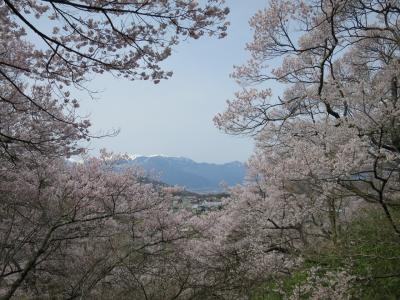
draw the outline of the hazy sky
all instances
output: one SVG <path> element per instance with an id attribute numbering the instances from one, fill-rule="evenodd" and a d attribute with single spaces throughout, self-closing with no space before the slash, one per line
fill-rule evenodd
<path id="1" fill-rule="evenodd" d="M 265 6 L 266 0 L 228 0 L 227 5 L 232 9 L 229 18 L 231 25 L 227 39 L 206 38 L 181 42 L 175 49 L 172 56 L 164 63 L 165 68 L 174 72 L 173 77 L 156 85 L 145 81 L 130 81 L 123 79 L 116 79 L 109 75 L 98 75 L 89 86 L 93 89 L 102 90 L 95 101 L 87 99 L 82 102 L 81 114 L 89 114 L 93 125 L 92 130 L 95 134 L 118 128 L 120 132 L 116 137 L 94 140 L 88 145 L 94 155 L 101 147 L 115 152 L 146 155 L 159 154 L 188 157 L 200 161 L 221 163 L 235 160 L 246 161 L 253 149 L 253 142 L 248 138 L 229 136 L 215 128 L 212 120 L 215 114 L 224 110 L 226 101 L 240 88 L 229 76 L 234 66 L 247 61 L 248 53 L 244 50 L 246 42 L 251 41 L 252 35 L 248 23 L 250 17 L 258 10 Z"/>

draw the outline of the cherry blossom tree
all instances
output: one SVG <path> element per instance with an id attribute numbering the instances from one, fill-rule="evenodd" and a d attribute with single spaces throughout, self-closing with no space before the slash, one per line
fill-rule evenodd
<path id="1" fill-rule="evenodd" d="M 171 299 L 182 298 L 189 289 L 188 278 L 192 271 L 189 264 L 178 259 L 185 241 L 198 232 L 185 213 L 173 213 L 171 192 L 144 182 L 141 174 L 134 170 L 118 171 L 113 164 L 120 157 L 103 153 L 101 158 L 87 158 L 80 164 L 68 162 L 67 157 L 86 151 L 79 145 L 82 140 L 91 138 L 89 131 L 90 121 L 78 116 L 79 101 L 72 96 L 78 90 L 87 90 L 87 83 L 93 76 L 107 72 L 123 78 L 151 80 L 156 83 L 171 76 L 173 72 L 161 70 L 160 64 L 171 54 L 171 50 L 181 39 L 198 38 L 204 35 L 224 37 L 228 25 L 224 20 L 229 10 L 223 6 L 224 0 L 194 1 L 96 1 L 24 1 L 0 0 L 0 256 L 0 298 L 7 299 L 18 297 L 108 299 L 116 296 L 120 298 Z"/>
<path id="2" fill-rule="evenodd" d="M 3 298 L 8 299 L 15 295 L 68 298 L 93 297 L 98 299 L 105 288 L 108 293 L 129 293 L 143 296 L 144 289 L 154 288 L 146 293 L 166 293 L 159 299 L 168 299 L 167 295 L 172 298 L 179 290 L 180 281 L 169 274 L 174 269 L 163 269 L 173 264 L 174 249 L 179 241 L 188 238 L 193 234 L 193 230 L 185 226 L 185 216 L 172 213 L 172 196 L 148 184 L 143 184 L 140 175 L 131 170 L 122 174 L 116 173 L 108 155 L 100 159 L 89 159 L 83 164 L 71 164 L 59 159 L 40 164 L 36 160 L 31 161 L 38 166 L 25 166 L 26 170 L 15 169 L 13 164 L 2 167 L 0 188 L 1 192 L 0 272 L 0 290 Z M 161 288 L 167 279 L 174 283 L 169 289 Z"/>
<path id="3" fill-rule="evenodd" d="M 277 189 L 297 195 L 300 187 L 307 195 L 305 201 L 295 197 L 293 202 L 302 203 L 310 201 L 309 194 L 314 191 L 326 200 L 328 206 L 331 198 L 339 200 L 357 198 L 380 205 L 391 223 L 396 234 L 400 235 L 399 226 L 392 218 L 389 208 L 398 205 L 399 145 L 398 119 L 399 109 L 398 105 L 399 93 L 398 79 L 399 73 L 399 6 L 397 1 L 339 1 L 271 1 L 268 8 L 257 13 L 250 22 L 254 30 L 254 41 L 246 45 L 252 56 L 247 65 L 236 67 L 233 77 L 243 86 L 243 90 L 237 93 L 234 101 L 228 103 L 227 111 L 215 118 L 216 125 L 233 134 L 254 134 L 257 142 L 256 160 L 267 166 L 263 168 L 253 164 L 256 173 L 268 183 L 265 192 L 270 194 Z M 268 85 L 271 81 L 286 89 L 274 97 Z M 277 58 L 280 62 L 280 66 L 268 67 L 268 61 Z M 335 211 L 340 211 L 340 207 L 331 207 Z"/>
<path id="4" fill-rule="evenodd" d="M 343 227 L 362 207 L 379 208 L 391 225 L 395 239 L 400 237 L 400 223 L 393 213 L 399 207 L 400 146 L 399 116 L 400 28 L 399 23 L 400 5 L 398 1 L 380 1 L 306 0 L 280 1 L 270 0 L 267 9 L 258 11 L 250 21 L 254 34 L 253 41 L 246 45 L 251 57 L 246 64 L 236 67 L 232 76 L 243 87 L 227 105 L 226 111 L 214 117 L 216 125 L 230 134 L 251 134 L 256 142 L 256 150 L 249 162 L 249 182 L 231 197 L 227 209 L 232 216 L 231 223 L 247 233 L 240 235 L 239 242 L 251 245 L 267 260 L 269 249 L 273 249 L 276 256 L 291 259 L 301 258 L 303 249 L 317 249 L 321 243 L 336 243 Z M 275 268 L 269 264 L 270 275 L 279 274 Z M 243 247 L 239 244 L 235 249 L 239 251 Z"/>
<path id="5" fill-rule="evenodd" d="M 0 64 L 1 92 L 0 97 L 2 114 L 13 114 L 13 121 L 17 115 L 26 119 L 43 118 L 47 123 L 46 127 L 54 129 L 52 137 L 43 138 L 43 129 L 33 129 L 34 135 L 22 134 L 20 129 L 8 128 L 5 120 L 0 129 L 0 142 L 2 153 L 15 160 L 17 153 L 14 149 L 25 145 L 31 151 L 45 151 L 59 143 L 68 143 L 72 136 L 87 139 L 91 137 L 87 129 L 90 122 L 77 118 L 76 110 L 80 102 L 72 96 L 77 89 L 88 91 L 86 83 L 93 75 L 108 72 L 124 78 L 151 80 L 156 83 L 171 76 L 173 72 L 161 70 L 160 63 L 170 56 L 172 47 L 179 43 L 179 39 L 196 38 L 206 35 L 222 37 L 226 35 L 227 24 L 224 20 L 229 11 L 223 4 L 224 0 L 211 0 L 202 2 L 174 0 L 170 1 L 49 1 L 45 0 L 25 1 L 1 0 L 0 5 L 0 25 L 1 29 Z M 72 155 L 79 150 L 70 142 Z"/>

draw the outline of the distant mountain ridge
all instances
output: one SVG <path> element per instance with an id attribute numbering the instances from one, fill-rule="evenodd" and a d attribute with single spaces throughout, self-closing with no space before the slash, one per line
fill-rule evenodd
<path id="1" fill-rule="evenodd" d="M 220 185 L 223 182 L 230 186 L 243 183 L 246 171 L 246 167 L 244 163 L 236 161 L 223 164 L 205 163 L 200 163 L 184 157 L 170 157 L 157 155 L 151 156 L 134 156 L 129 160 L 124 160 L 120 162 L 120 167 L 138 166 L 142 168 L 147 172 L 149 176 L 170 185 L 178 185 L 184 187 L 190 191 L 201 193 L 221 192 L 223 190 Z"/>

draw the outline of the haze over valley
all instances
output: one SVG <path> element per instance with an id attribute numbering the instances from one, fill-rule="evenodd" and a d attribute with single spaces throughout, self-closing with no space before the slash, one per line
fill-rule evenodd
<path id="1" fill-rule="evenodd" d="M 161 155 L 154 155 L 150 156 L 134 156 L 129 160 L 123 160 L 118 163 L 118 168 L 125 168 L 133 166 L 137 166 L 144 169 L 149 177 L 160 181 L 172 186 L 179 186 L 189 191 L 200 193 L 219 193 L 224 191 L 228 188 L 239 184 L 243 184 L 246 172 L 246 167 L 244 163 L 236 161 L 223 164 L 206 163 L 204 162 L 200 163 L 184 157 L 169 157 Z"/>

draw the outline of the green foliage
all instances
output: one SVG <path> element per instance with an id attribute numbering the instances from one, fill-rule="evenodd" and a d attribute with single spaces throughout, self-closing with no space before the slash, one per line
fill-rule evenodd
<path id="1" fill-rule="evenodd" d="M 346 231 L 338 248 L 339 260 L 352 264 L 351 268 L 353 273 L 360 278 L 359 283 L 361 290 L 361 297 L 364 299 L 400 299 L 400 240 L 393 230 L 388 220 L 380 210 L 365 211 L 365 216 L 356 219 Z M 400 211 L 393 211 L 394 221 L 398 223 L 400 219 Z"/>
<path id="2" fill-rule="evenodd" d="M 263 286 L 253 292 L 251 300 L 276 300 L 285 299 L 285 295 L 291 295 L 296 287 L 305 284 L 310 270 L 317 268 L 322 271 L 319 276 L 325 276 L 325 272 L 347 269 L 356 279 L 352 290 L 353 298 L 370 300 L 383 299 L 400 299 L 400 241 L 385 215 L 379 210 L 366 210 L 343 229 L 336 242 L 328 241 L 314 244 L 303 251 L 304 262 L 301 268 L 289 276 L 280 278 L 273 278 Z M 400 221 L 400 211 L 391 211 L 395 222 Z"/>
<path id="3" fill-rule="evenodd" d="M 282 292 L 286 293 L 290 293 L 296 286 L 301 285 L 305 283 L 307 278 L 307 272 L 304 270 L 300 270 L 294 272 L 289 276 L 285 278 L 276 278 L 272 279 L 262 287 L 256 290 L 252 295 L 251 300 L 279 300 L 284 299 Z"/>

